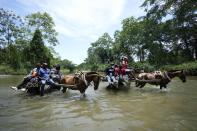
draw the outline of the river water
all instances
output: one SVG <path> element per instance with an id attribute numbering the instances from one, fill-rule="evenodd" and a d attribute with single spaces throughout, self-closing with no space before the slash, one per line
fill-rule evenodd
<path id="1" fill-rule="evenodd" d="M 86 97 L 81 99 L 79 91 L 75 91 L 69 90 L 64 94 L 58 91 L 50 94 L 46 94 L 44 97 L 36 96 L 28 96 L 24 93 L 15 91 L 10 89 L 9 86 L 18 84 L 20 80 L 22 80 L 23 76 L 0 76 L 0 131 L 35 131 L 39 130 L 46 131 L 101 131 L 165 131 L 169 130 L 172 131 L 197 131 L 197 77 L 188 77 L 187 82 L 183 84 L 178 78 L 173 79 L 171 83 L 169 83 L 167 90 L 160 91 L 159 87 L 148 85 L 141 89 L 135 88 L 132 82 L 130 88 L 117 91 L 106 90 L 107 83 L 101 82 L 98 90 L 94 92 L 93 87 L 89 87 L 86 91 Z"/>

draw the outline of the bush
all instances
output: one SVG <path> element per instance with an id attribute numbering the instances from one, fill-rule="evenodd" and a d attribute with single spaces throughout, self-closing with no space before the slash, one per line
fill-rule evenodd
<path id="1" fill-rule="evenodd" d="M 155 70 L 155 66 L 151 65 L 149 64 L 151 63 L 145 62 L 134 62 L 136 63 L 131 63 L 130 66 L 133 67 L 138 73 L 140 70 L 144 70 L 146 72 L 151 72 Z"/>
<path id="2" fill-rule="evenodd" d="M 160 68 L 163 70 L 179 70 L 184 69 L 185 70 L 187 75 L 197 75 L 197 61 L 192 62 L 184 63 L 177 65 L 166 65 Z"/>
<path id="3" fill-rule="evenodd" d="M 12 68 L 9 66 L 4 65 L 0 65 L 0 74 L 6 74 L 19 75 L 24 75 L 28 73 L 26 69 L 22 68 L 24 69 L 18 69 L 16 70 Z"/>

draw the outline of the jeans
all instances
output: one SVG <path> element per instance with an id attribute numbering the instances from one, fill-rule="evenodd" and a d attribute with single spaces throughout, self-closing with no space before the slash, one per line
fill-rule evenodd
<path id="1" fill-rule="evenodd" d="M 107 75 L 107 80 L 109 84 L 113 84 L 114 82 L 118 82 L 117 81 L 114 76 L 111 76 Z"/>
<path id="2" fill-rule="evenodd" d="M 42 79 L 41 82 L 40 92 L 40 96 L 43 96 L 44 94 L 44 88 L 46 84 L 49 85 L 56 85 L 55 82 L 51 79 L 46 79 L 48 80 Z"/>

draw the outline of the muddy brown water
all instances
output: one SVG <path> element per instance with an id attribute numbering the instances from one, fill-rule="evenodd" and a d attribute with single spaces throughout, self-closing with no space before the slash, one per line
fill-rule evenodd
<path id="1" fill-rule="evenodd" d="M 178 79 L 173 79 L 171 83 L 168 85 L 168 89 L 164 91 L 160 91 L 159 87 L 153 86 L 148 84 L 142 89 L 135 88 L 133 82 L 129 88 L 117 91 L 106 90 L 107 82 L 101 82 L 98 90 L 94 92 L 93 87 L 89 87 L 86 92 L 86 97 L 81 99 L 79 91 L 75 91 L 69 90 L 64 94 L 58 91 L 48 94 L 43 97 L 37 96 L 28 96 L 24 93 L 11 90 L 9 86 L 18 84 L 23 77 L 24 76 L 6 76 L 2 75 L 0 78 L 0 130 L 3 131 L 35 131 L 39 130 L 46 131 L 101 131 L 166 131 L 197 131 L 197 77 L 187 77 L 187 83 L 183 83 Z"/>

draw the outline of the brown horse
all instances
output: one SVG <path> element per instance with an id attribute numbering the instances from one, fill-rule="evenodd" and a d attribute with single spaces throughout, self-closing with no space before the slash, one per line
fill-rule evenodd
<path id="1" fill-rule="evenodd" d="M 94 90 L 97 90 L 98 89 L 101 77 L 104 77 L 102 76 L 96 72 L 91 71 L 93 72 L 88 72 L 86 73 L 80 72 L 78 76 L 79 77 L 83 80 L 84 80 L 87 86 L 89 86 L 92 81 L 94 85 Z"/>
<path id="2" fill-rule="evenodd" d="M 87 87 L 84 81 L 78 77 L 74 75 L 68 75 L 64 76 L 62 79 L 61 77 L 60 84 L 64 85 L 63 86 L 63 90 L 62 91 L 63 93 L 66 92 L 67 88 L 70 89 L 75 90 L 79 90 L 81 94 L 83 94 L 84 96 L 85 91 L 87 88 Z"/>
<path id="3" fill-rule="evenodd" d="M 90 84 L 90 82 L 93 82 L 94 84 L 94 90 L 97 90 L 99 85 L 100 79 L 101 76 L 98 73 L 94 72 L 89 72 L 85 74 L 81 72 L 79 74 L 71 75 L 67 75 L 62 78 L 60 83 L 63 85 L 64 85 L 63 88 L 63 93 L 65 92 L 67 88 L 74 90 L 79 90 L 82 95 L 84 96 L 85 94 L 86 89 L 87 89 Z"/>
<path id="4" fill-rule="evenodd" d="M 172 78 L 177 77 L 178 77 L 183 81 L 181 82 L 186 82 L 186 76 L 184 70 L 175 70 L 173 71 L 169 71 L 162 73 L 158 74 L 156 73 L 140 73 L 136 78 L 136 87 L 140 87 L 140 88 L 144 87 L 146 83 L 148 83 L 154 85 L 160 85 L 160 89 L 164 88 L 162 87 L 166 88 L 168 83 L 170 82 Z"/>

